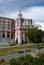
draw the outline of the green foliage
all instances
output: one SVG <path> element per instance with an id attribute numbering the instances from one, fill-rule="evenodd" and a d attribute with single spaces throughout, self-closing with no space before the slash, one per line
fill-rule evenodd
<path id="1" fill-rule="evenodd" d="M 0 61 L 0 65 L 1 64 L 4 62 Z"/>
<path id="2" fill-rule="evenodd" d="M 10 65 L 20 65 L 20 62 L 17 60 L 12 58 L 10 61 Z"/>
<path id="3" fill-rule="evenodd" d="M 39 30 L 36 28 L 28 28 L 27 30 L 26 28 L 25 34 L 28 38 L 30 41 L 35 42 L 42 42 L 42 38 L 44 37 L 44 31 L 40 30 Z"/>
<path id="4" fill-rule="evenodd" d="M 10 65 L 44 65 L 44 55 L 41 54 L 41 56 L 40 54 L 38 59 L 37 57 L 35 58 L 30 55 L 27 55 L 23 57 L 21 57 L 17 59 L 11 59 L 10 61 Z"/>
<path id="5" fill-rule="evenodd" d="M 25 61 L 25 57 L 20 57 L 18 58 L 20 61 L 21 62 Z"/>

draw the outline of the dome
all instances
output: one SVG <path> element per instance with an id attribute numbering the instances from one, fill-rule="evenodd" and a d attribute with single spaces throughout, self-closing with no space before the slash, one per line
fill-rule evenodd
<path id="1" fill-rule="evenodd" d="M 22 18 L 22 14 L 20 9 L 19 11 L 18 18 Z"/>

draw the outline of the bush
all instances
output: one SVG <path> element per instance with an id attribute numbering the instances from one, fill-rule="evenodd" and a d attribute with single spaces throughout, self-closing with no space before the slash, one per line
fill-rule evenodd
<path id="1" fill-rule="evenodd" d="M 10 65 L 44 65 L 44 55 L 40 55 L 38 59 L 37 57 L 35 58 L 30 55 L 26 55 L 26 56 L 18 58 L 19 59 L 11 59 L 10 61 Z"/>

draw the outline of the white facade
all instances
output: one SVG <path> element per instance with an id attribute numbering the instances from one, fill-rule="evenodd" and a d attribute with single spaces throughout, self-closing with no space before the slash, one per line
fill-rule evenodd
<path id="1" fill-rule="evenodd" d="M 32 27 L 32 20 L 30 19 L 26 19 L 22 18 L 21 10 L 18 15 L 18 17 L 15 22 L 15 39 L 16 43 L 20 44 L 25 43 L 25 32 L 24 32 L 26 28 L 30 27 L 31 25 Z"/>

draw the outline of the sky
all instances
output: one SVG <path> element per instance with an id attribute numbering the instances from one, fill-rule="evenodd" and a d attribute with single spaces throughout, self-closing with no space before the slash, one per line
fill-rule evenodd
<path id="1" fill-rule="evenodd" d="M 0 17 L 4 17 L 16 19 L 19 12 L 19 10 L 21 10 L 23 15 L 23 18 L 32 19 L 33 21 L 34 26 L 35 25 L 40 29 L 44 30 L 44 0 L 0 0 Z"/>

